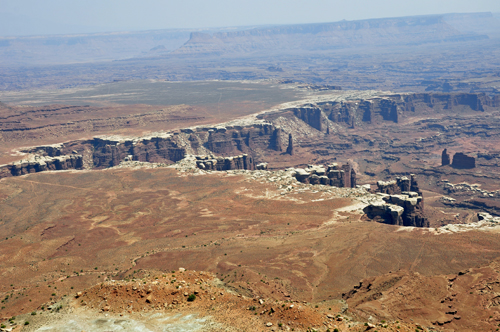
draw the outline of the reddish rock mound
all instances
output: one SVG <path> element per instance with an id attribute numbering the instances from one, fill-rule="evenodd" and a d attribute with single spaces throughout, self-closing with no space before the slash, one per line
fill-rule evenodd
<path id="1" fill-rule="evenodd" d="M 411 320 L 424 326 L 457 331 L 480 331 L 495 330 L 500 322 L 500 313 L 499 309 L 500 301 L 500 275 L 498 262 L 494 262 L 488 266 L 466 270 L 455 275 L 427 276 L 407 271 L 400 271 L 362 280 L 360 284 L 344 295 L 349 305 L 351 312 L 365 318 L 372 316 L 382 319 L 388 319 Z"/>
<path id="2" fill-rule="evenodd" d="M 252 331 L 269 330 L 269 327 L 278 327 L 285 330 L 295 329 L 302 330 L 327 324 L 333 324 L 333 315 L 330 319 L 311 306 L 295 301 L 279 301 L 271 299 L 249 298 L 233 292 L 225 288 L 223 283 L 211 273 L 191 271 L 178 270 L 167 274 L 160 274 L 154 277 L 141 278 L 117 281 L 108 281 L 97 285 L 84 292 L 78 292 L 75 297 L 79 306 L 111 313 L 125 313 L 129 314 L 159 310 L 193 312 L 212 317 L 224 325 L 245 329 L 253 325 Z M 339 321 L 337 325 L 345 325 Z"/>

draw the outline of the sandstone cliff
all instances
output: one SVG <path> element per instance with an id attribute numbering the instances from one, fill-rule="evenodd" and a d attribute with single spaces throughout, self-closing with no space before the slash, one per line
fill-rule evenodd
<path id="1" fill-rule="evenodd" d="M 23 175 L 33 173 L 52 170 L 58 170 L 81 169 L 83 168 L 83 156 L 75 154 L 76 155 L 67 155 L 51 157 L 45 156 L 37 156 L 24 160 L 19 161 L 8 165 L 0 165 L 0 178 Z"/>
<path id="2" fill-rule="evenodd" d="M 219 157 L 203 161 L 204 169 L 222 170 L 239 169 L 254 169 L 255 157 L 281 152 L 286 149 L 282 142 L 282 136 L 286 134 L 279 128 L 270 123 L 262 122 L 257 122 L 244 126 L 212 127 L 202 127 L 139 138 L 109 137 L 96 137 L 90 140 L 73 141 L 62 144 L 36 147 L 23 150 L 23 152 L 39 156 L 47 160 L 48 166 L 38 166 L 26 163 L 21 167 L 16 164 L 4 166 L 4 171 L 0 172 L 0 178 L 8 176 L 26 174 L 31 172 L 56 169 L 82 168 L 84 161 L 92 168 L 100 169 L 116 166 L 125 160 L 171 164 L 181 160 L 188 154 L 203 155 L 213 154 Z M 78 162 L 74 161 L 76 152 L 79 156 Z M 67 165 L 66 159 L 74 163 Z M 19 166 L 22 170 L 18 171 Z"/>
<path id="3" fill-rule="evenodd" d="M 299 119 L 311 127 L 323 133 L 330 134 L 331 130 L 336 125 L 345 125 L 351 128 L 385 122 L 399 123 L 403 119 L 419 115 L 441 113 L 484 112 L 486 108 L 496 108 L 500 107 L 499 97 L 491 98 L 485 94 L 465 93 L 411 93 L 409 94 L 391 94 L 364 99 L 333 101 L 324 101 L 281 110 L 277 112 L 262 115 L 259 117 L 273 122 L 280 117 L 288 119 Z"/>

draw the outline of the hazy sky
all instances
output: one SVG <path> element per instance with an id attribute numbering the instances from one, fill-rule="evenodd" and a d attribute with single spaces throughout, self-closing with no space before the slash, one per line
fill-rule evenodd
<path id="1" fill-rule="evenodd" d="M 15 35 L 82 33 L 110 31 L 214 27 L 299 23 L 332 22 L 344 19 L 349 20 L 458 12 L 500 12 L 500 0 L 181 0 L 15 0 L 0 0 L 0 36 Z"/>

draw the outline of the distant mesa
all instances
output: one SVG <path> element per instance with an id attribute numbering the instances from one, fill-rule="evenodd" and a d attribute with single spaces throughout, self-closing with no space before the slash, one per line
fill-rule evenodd
<path id="1" fill-rule="evenodd" d="M 149 52 L 154 53 L 160 53 L 169 52 L 170 50 L 164 45 L 159 45 L 155 47 L 154 47 L 149 50 Z"/>
<path id="2" fill-rule="evenodd" d="M 267 71 L 272 72 L 283 72 L 283 69 L 281 67 L 275 66 L 269 66 L 267 69 Z"/>
<path id="3" fill-rule="evenodd" d="M 459 169 L 470 169 L 475 168 L 475 158 L 464 154 L 459 152 L 455 154 L 453 158 L 452 167 Z"/>
<path id="4" fill-rule="evenodd" d="M 461 152 L 457 152 L 453 157 L 453 162 L 452 160 L 451 165 L 453 168 L 460 169 L 472 169 L 476 167 L 476 161 L 475 157 L 469 156 Z M 450 156 L 448 153 L 447 149 L 444 149 L 442 153 L 442 166 L 445 166 L 450 165 Z"/>
<path id="5" fill-rule="evenodd" d="M 395 45 L 417 45 L 429 43 L 438 43 L 488 39 L 487 34 L 469 33 L 464 33 L 458 30 L 448 23 L 443 15 L 422 16 L 346 21 L 327 23 L 288 25 L 269 27 L 261 27 L 245 30 L 236 31 L 216 32 L 212 34 L 197 32 L 192 32 L 189 41 L 171 53 L 179 55 L 210 55 L 233 54 L 276 54 L 298 52 L 335 50 L 363 46 L 372 46 L 381 47 Z M 268 71 L 282 71 L 278 66 L 268 67 Z"/>

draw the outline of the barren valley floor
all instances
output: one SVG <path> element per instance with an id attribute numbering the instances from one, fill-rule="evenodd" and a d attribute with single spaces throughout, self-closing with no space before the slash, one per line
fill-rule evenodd
<path id="1" fill-rule="evenodd" d="M 311 84 L 260 82 L 190 83 L 176 101 L 166 102 L 174 92 L 164 88 L 177 83 L 127 82 L 88 89 L 55 92 L 42 101 L 35 93 L 4 93 L 1 124 L 0 211 L 0 277 L 3 325 L 29 331 L 60 331 L 125 329 L 137 331 L 199 330 L 224 331 L 310 330 L 327 331 L 402 330 L 494 330 L 500 321 L 497 298 L 499 245 L 498 204 L 500 180 L 498 176 L 499 98 L 473 93 L 397 93 L 377 91 L 318 90 Z M 105 89 L 115 98 L 110 104 L 78 105 L 80 97 L 106 100 Z M 141 86 L 142 104 L 131 104 L 131 97 L 118 91 Z M 208 86 L 199 102 L 187 103 L 199 86 Z M 431 227 L 409 227 L 403 224 L 418 217 Z M 221 93 L 235 93 L 207 104 L 205 99 Z M 157 104 L 149 99 L 164 94 Z M 369 217 L 367 206 L 378 215 Z M 147 92 L 151 85 L 160 90 Z"/>

